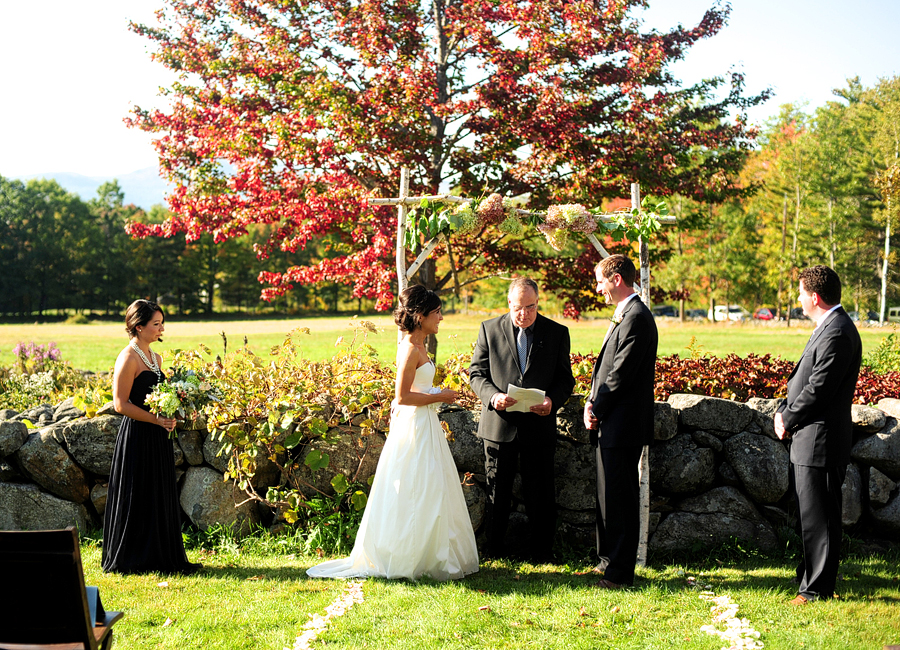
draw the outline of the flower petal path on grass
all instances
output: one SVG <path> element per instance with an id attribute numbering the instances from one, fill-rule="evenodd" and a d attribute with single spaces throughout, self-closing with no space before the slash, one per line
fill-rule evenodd
<path id="1" fill-rule="evenodd" d="M 714 624 L 702 626 L 701 631 L 718 636 L 728 643 L 722 650 L 755 650 L 763 648 L 764 644 L 759 639 L 761 634 L 753 628 L 747 618 L 738 618 L 736 614 L 740 606 L 728 596 L 716 596 L 709 585 L 698 583 L 694 577 L 687 577 L 688 584 L 694 588 L 702 590 L 699 595 L 701 599 L 712 603 L 711 612 Z M 724 630 L 718 626 L 724 624 Z"/>
<path id="2" fill-rule="evenodd" d="M 294 645 L 292 649 L 285 648 L 284 650 L 311 650 L 311 644 L 327 627 L 331 619 L 341 616 L 355 604 L 364 602 L 362 587 L 363 581 L 349 581 L 342 594 L 325 608 L 325 615 L 315 614 L 309 614 L 310 620 L 303 627 L 304 632 L 296 638 Z"/>

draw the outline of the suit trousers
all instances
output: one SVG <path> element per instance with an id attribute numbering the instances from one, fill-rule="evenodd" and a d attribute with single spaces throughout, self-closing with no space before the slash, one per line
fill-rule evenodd
<path id="1" fill-rule="evenodd" d="M 839 564 L 842 535 L 842 493 L 841 488 L 846 472 L 846 467 L 815 467 L 792 464 L 791 469 L 799 515 L 800 530 L 803 546 L 803 557 L 798 568 L 797 574 L 800 581 L 799 593 L 809 600 L 830 599 L 834 594 Z"/>
<path id="2" fill-rule="evenodd" d="M 506 553 L 505 541 L 511 509 L 514 477 L 518 469 L 522 479 L 522 494 L 530 526 L 528 552 L 532 559 L 546 562 L 551 559 L 556 527 L 556 511 L 554 475 L 555 435 L 522 435 L 521 429 L 516 438 L 508 442 L 497 442 L 484 440 L 487 493 L 489 498 L 485 524 L 487 542 L 486 555 L 490 557 L 503 557 Z"/>
<path id="3" fill-rule="evenodd" d="M 640 493 L 639 464 L 643 447 L 622 447 L 604 448 L 597 446 L 597 551 L 602 564 L 607 563 L 603 578 L 618 584 L 633 585 L 639 539 L 640 519 Z"/>

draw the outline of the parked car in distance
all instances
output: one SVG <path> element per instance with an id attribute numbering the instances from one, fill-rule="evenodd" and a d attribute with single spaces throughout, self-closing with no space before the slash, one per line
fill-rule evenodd
<path id="1" fill-rule="evenodd" d="M 873 322 L 877 323 L 879 320 L 879 313 L 870 310 L 861 315 L 859 312 L 855 311 L 848 312 L 848 315 L 852 321 L 857 322 L 861 321 L 861 316 L 863 316 L 862 320 L 869 322 Z"/>
<path id="2" fill-rule="evenodd" d="M 790 318 L 794 320 L 809 320 L 807 316 L 803 312 L 802 307 L 796 307 L 791 310 L 790 314 Z"/>
<path id="3" fill-rule="evenodd" d="M 735 321 L 741 321 L 746 319 L 750 314 L 738 305 L 716 305 L 714 310 L 708 310 L 708 318 L 717 322 L 722 322 L 726 320 Z"/>
<path id="4" fill-rule="evenodd" d="M 777 318 L 775 309 L 767 307 L 762 307 L 753 312 L 753 318 L 759 320 L 774 320 Z"/>
<path id="5" fill-rule="evenodd" d="M 892 307 L 887 310 L 886 320 L 890 322 L 900 322 L 900 306 Z"/>
<path id="6" fill-rule="evenodd" d="M 707 319 L 707 311 L 703 309 L 688 309 L 685 313 L 685 317 L 689 319 Z"/>
<path id="7" fill-rule="evenodd" d="M 679 314 L 677 309 L 675 307 L 668 305 L 657 305 L 659 306 L 654 306 L 651 310 L 654 317 L 678 317 Z"/>

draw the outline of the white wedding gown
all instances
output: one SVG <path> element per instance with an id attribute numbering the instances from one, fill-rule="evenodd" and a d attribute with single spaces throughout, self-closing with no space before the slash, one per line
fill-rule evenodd
<path id="1" fill-rule="evenodd" d="M 436 580 L 457 579 L 478 571 L 479 563 L 474 534 L 454 461 L 435 410 L 429 406 L 397 406 L 394 411 L 388 435 L 377 466 L 375 478 L 350 557 L 326 562 L 308 569 L 307 574 L 312 577 L 344 578 L 369 576 L 416 579 L 425 574 Z M 431 362 L 417 368 L 412 388 L 415 392 L 431 392 L 435 368 Z"/>

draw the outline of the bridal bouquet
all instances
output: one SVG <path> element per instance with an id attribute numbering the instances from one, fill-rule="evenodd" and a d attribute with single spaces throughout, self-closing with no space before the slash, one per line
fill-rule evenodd
<path id="1" fill-rule="evenodd" d="M 157 413 L 165 417 L 177 417 L 193 423 L 200 418 L 202 408 L 212 402 L 220 402 L 221 396 L 217 388 L 204 378 L 192 370 L 175 368 L 165 380 L 155 385 L 145 399 L 145 403 L 153 413 Z"/>

